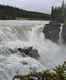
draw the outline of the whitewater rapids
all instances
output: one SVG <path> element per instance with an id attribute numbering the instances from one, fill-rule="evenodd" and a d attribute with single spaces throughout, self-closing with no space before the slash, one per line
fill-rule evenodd
<path id="1" fill-rule="evenodd" d="M 27 74 L 32 71 L 42 71 L 49 68 L 53 68 L 55 66 L 63 63 L 66 59 L 66 46 L 61 43 L 63 42 L 61 42 L 58 44 L 52 42 L 52 41 L 45 39 L 44 35 L 42 31 L 45 24 L 49 23 L 49 21 L 38 21 L 22 20 L 10 20 L 8 21 L 0 21 L 0 80 L 13 80 L 11 79 L 15 76 L 13 75 L 20 74 Z M 8 51 L 8 48 L 14 49 L 17 48 L 21 48 L 28 47 L 32 46 L 34 47 L 32 48 L 36 48 L 38 50 L 40 57 L 40 59 L 38 60 L 34 59 L 30 57 L 23 57 L 17 54 L 20 54 L 18 53 L 12 54 L 12 53 Z M 25 65 L 22 63 L 26 62 L 27 64 Z"/>

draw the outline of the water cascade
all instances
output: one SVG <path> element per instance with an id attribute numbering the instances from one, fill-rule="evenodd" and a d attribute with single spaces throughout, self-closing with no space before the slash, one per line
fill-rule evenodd
<path id="1" fill-rule="evenodd" d="M 63 24 L 62 23 L 60 27 L 59 38 L 59 44 L 63 44 L 63 40 L 62 35 Z"/>
<path id="2" fill-rule="evenodd" d="M 0 80 L 12 80 L 13 76 L 17 74 L 27 74 L 31 71 L 43 71 L 43 70 L 48 68 L 52 68 L 57 65 L 62 64 L 66 58 L 65 55 L 66 57 L 66 46 L 55 43 L 50 40 L 45 38 L 43 32 L 42 33 L 43 28 L 45 25 L 46 24 L 50 22 L 48 21 L 37 21 L 23 20 L 25 21 L 21 20 L 17 21 L 19 20 L 10 21 L 12 20 L 8 21 L 0 21 Z M 26 57 L 20 56 L 24 53 L 19 53 L 21 52 L 17 51 L 17 48 L 25 48 L 30 47 L 31 45 L 32 47 L 37 49 L 40 56 L 39 60 L 36 60 L 36 59 L 29 56 Z M 60 37 L 59 41 L 61 44 L 61 39 L 62 39 L 61 35 L 62 29 L 62 24 L 61 26 L 59 36 Z M 14 50 L 15 51 L 13 54 L 11 50 Z"/>

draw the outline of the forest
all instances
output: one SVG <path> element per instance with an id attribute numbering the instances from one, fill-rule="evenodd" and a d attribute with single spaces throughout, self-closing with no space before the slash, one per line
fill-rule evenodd
<path id="1" fill-rule="evenodd" d="M 48 14 L 39 12 L 29 11 L 22 9 L 21 9 L 14 7 L 6 5 L 0 5 L 0 19 L 5 19 L 8 20 L 6 19 L 10 20 L 13 19 L 11 20 L 20 19 L 24 19 L 37 20 L 50 20 L 58 22 L 63 22 L 64 23 L 65 22 L 66 24 L 66 4 L 64 4 L 64 0 L 62 4 L 60 7 L 53 7 L 52 5 L 51 14 Z"/>
<path id="2" fill-rule="evenodd" d="M 46 14 L 38 12 L 27 11 L 27 10 L 17 8 L 10 6 L 0 5 L 0 19 L 11 19 L 9 20 L 13 19 L 11 20 L 18 19 L 22 19 L 23 18 L 30 19 L 34 20 L 32 19 L 42 20 L 46 20 L 50 19 L 50 15 L 48 14 Z"/>
<path id="3" fill-rule="evenodd" d="M 64 22 L 66 19 L 66 4 L 64 4 L 64 0 L 62 4 L 60 7 L 53 7 L 52 5 L 51 16 L 52 20 L 55 21 L 64 23 Z"/>

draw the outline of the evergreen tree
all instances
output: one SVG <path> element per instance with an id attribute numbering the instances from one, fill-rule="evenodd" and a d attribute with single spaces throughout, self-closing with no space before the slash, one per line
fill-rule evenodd
<path id="1" fill-rule="evenodd" d="M 64 0 L 63 1 L 62 6 L 60 7 L 56 7 L 54 9 L 52 5 L 52 10 L 51 14 L 52 20 L 59 22 L 64 22 Z"/>

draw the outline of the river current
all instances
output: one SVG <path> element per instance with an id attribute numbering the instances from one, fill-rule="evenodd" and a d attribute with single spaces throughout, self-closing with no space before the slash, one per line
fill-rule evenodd
<path id="1" fill-rule="evenodd" d="M 47 24 L 50 22 L 48 21 L 39 21 L 23 20 L 11 20 L 7 21 L 7 20 L 5 21 L 0 21 L 0 80 L 13 80 L 11 79 L 15 76 L 13 75 L 20 74 L 27 74 L 32 71 L 34 70 L 37 71 L 42 71 L 49 68 L 53 68 L 55 66 L 63 63 L 66 59 L 66 46 L 62 44 L 61 39 L 61 32 L 60 30 L 59 37 L 60 37 L 59 42 L 58 44 L 53 42 L 50 40 L 45 38 L 43 33 L 42 31 L 46 23 Z M 9 51 L 9 48 L 15 50 L 13 49 L 20 48 L 30 47 L 31 45 L 32 47 L 37 49 L 40 56 L 39 60 L 37 60 L 28 56 L 26 57 L 22 57 L 19 52 L 17 52 L 14 54 Z M 23 64 L 24 62 L 28 64 L 25 65 Z"/>

